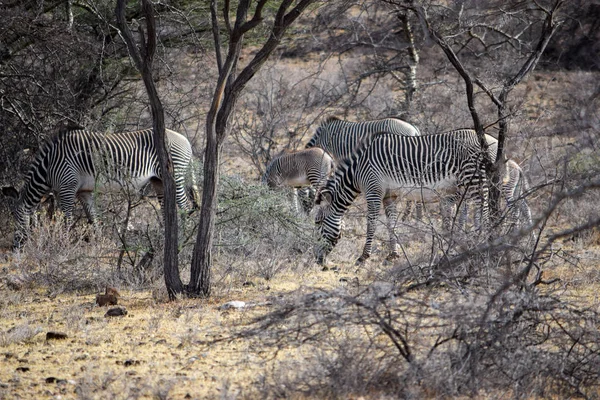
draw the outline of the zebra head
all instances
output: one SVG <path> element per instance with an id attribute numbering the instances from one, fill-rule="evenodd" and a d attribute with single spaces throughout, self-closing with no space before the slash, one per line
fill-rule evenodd
<path id="1" fill-rule="evenodd" d="M 11 199 L 16 204 L 12 207 L 12 211 L 15 221 L 15 230 L 13 242 L 13 248 L 20 248 L 27 239 L 30 222 L 30 215 L 25 209 L 23 204 L 22 195 L 18 190 L 13 187 L 3 187 L 1 191 L 4 196 Z"/>
<path id="2" fill-rule="evenodd" d="M 342 216 L 337 212 L 333 206 L 333 195 L 330 188 L 324 187 L 317 194 L 315 198 L 315 204 L 316 208 L 315 217 L 315 223 L 320 236 L 320 239 L 315 252 L 317 263 L 321 265 L 325 264 L 325 258 L 335 245 L 341 236 L 342 226 Z"/>

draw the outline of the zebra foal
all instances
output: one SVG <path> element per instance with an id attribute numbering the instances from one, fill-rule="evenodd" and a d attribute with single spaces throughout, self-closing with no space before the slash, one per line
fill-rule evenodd
<path id="1" fill-rule="evenodd" d="M 294 204 L 297 212 L 298 208 L 297 200 L 298 200 L 297 188 L 310 186 L 315 189 L 322 185 L 333 170 L 334 166 L 334 161 L 325 151 L 320 148 L 311 148 L 292 152 L 286 153 L 272 160 L 267 167 L 262 179 L 262 181 L 272 188 L 290 187 L 294 189 Z M 307 206 L 303 209 L 308 213 L 312 207 L 312 203 L 309 207 Z"/>

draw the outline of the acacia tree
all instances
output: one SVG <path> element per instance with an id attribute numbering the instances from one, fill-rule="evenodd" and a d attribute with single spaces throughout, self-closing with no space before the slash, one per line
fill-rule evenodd
<path id="1" fill-rule="evenodd" d="M 165 235 L 164 252 L 164 274 L 166 286 L 170 299 L 174 299 L 177 293 L 183 292 L 183 285 L 179 275 L 178 262 L 178 225 L 175 196 L 175 187 L 172 162 L 166 150 L 165 139 L 165 123 L 164 110 L 154 83 L 152 70 L 154 57 L 156 49 L 156 26 L 153 7 L 149 0 L 141 0 L 141 7 L 146 23 L 146 33 L 140 24 L 138 28 L 140 43 L 138 48 L 132 34 L 127 25 L 125 17 L 125 10 L 126 0 L 118 0 L 115 11 L 118 25 L 123 39 L 126 43 L 131 57 L 135 65 L 140 72 L 148 95 L 152 113 L 154 135 L 153 137 L 161 171 L 164 194 L 164 202 L 163 206 Z"/>
<path id="2" fill-rule="evenodd" d="M 488 168 L 488 176 L 493 183 L 491 193 L 491 206 L 493 214 L 497 216 L 498 212 L 500 169 L 504 159 L 504 150 L 511 117 L 515 110 L 510 110 L 509 97 L 514 88 L 528 76 L 536 67 L 549 42 L 562 24 L 559 14 L 564 0 L 552 0 L 545 2 L 531 1 L 499 2 L 495 5 L 488 3 L 481 9 L 474 4 L 467 8 L 464 3 L 458 4 L 456 9 L 441 7 L 427 6 L 422 2 L 403 1 L 394 3 L 403 8 L 410 10 L 417 16 L 428 38 L 438 45 L 464 81 L 468 109 L 483 148 L 487 148 L 484 133 L 485 128 L 481 115 L 481 108 L 476 105 L 476 87 L 486 94 L 497 110 L 497 119 L 487 126 L 498 124 L 498 150 L 495 165 L 484 152 L 484 161 Z M 509 70 L 495 71 L 493 83 L 484 82 L 484 78 L 466 66 L 459 53 L 455 48 L 466 55 L 462 58 L 486 56 L 493 62 L 501 57 L 514 57 L 514 63 Z M 450 20 L 454 21 L 452 26 L 436 21 L 436 17 L 449 17 L 445 14 L 452 14 Z M 499 56 L 501 50 L 503 55 Z"/>
<path id="3" fill-rule="evenodd" d="M 206 120 L 206 144 L 204 162 L 204 183 L 198 235 L 194 248 L 191 266 L 191 277 L 188 289 L 189 295 L 209 296 L 211 289 L 212 248 L 217 202 L 217 189 L 219 182 L 219 164 L 223 144 L 228 134 L 229 120 L 235 109 L 236 102 L 247 84 L 260 69 L 280 43 L 288 29 L 314 0 L 281 0 L 273 18 L 266 18 L 267 2 L 271 8 L 273 3 L 266 0 L 260 0 L 253 6 L 252 0 L 240 0 L 234 10 L 230 0 L 222 1 L 219 13 L 219 1 L 211 0 L 210 4 L 212 29 L 218 73 L 218 77 L 213 96 Z M 244 47 L 244 40 L 249 33 L 257 32 L 260 26 L 268 28 L 268 36 L 249 62 L 238 72 L 238 61 Z M 223 48 L 223 34 L 228 38 L 227 46 Z M 233 11 L 236 17 L 232 20 Z"/>

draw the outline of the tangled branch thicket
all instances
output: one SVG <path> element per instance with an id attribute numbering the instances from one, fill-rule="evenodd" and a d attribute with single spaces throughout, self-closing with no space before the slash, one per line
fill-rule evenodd
<path id="1" fill-rule="evenodd" d="M 148 288 L 161 281 L 163 268 L 161 258 L 157 256 L 162 250 L 161 212 L 156 201 L 124 191 L 99 195 L 101 214 L 98 226 L 87 225 L 79 215 L 70 227 L 59 212 L 50 220 L 43 209 L 38 214 L 39 223 L 35 224 L 25 245 L 16 255 L 12 263 L 20 273 L 19 280 L 28 285 L 43 285 L 55 292 L 78 290 L 98 290 L 108 284 L 138 288 Z M 314 239 L 313 225 L 309 218 L 294 211 L 287 193 L 273 191 L 257 183 L 250 183 L 241 177 L 224 175 L 222 179 L 215 242 L 218 266 L 214 271 L 221 281 L 224 277 L 233 277 L 235 281 L 262 278 L 270 279 L 278 273 L 303 265 L 311 258 Z M 196 214 L 187 215 L 181 211 L 179 256 L 183 266 L 189 264 L 198 224 Z"/>
<path id="2" fill-rule="evenodd" d="M 273 309 L 247 323 L 238 325 L 230 336 L 218 340 L 249 340 L 258 348 L 277 348 L 279 356 L 272 372 L 265 374 L 260 391 L 264 397 L 296 397 L 346 398 L 351 395 L 374 395 L 386 398 L 466 396 L 501 393 L 517 397 L 592 397 L 598 394 L 600 377 L 600 313 L 578 288 L 578 280 L 560 279 L 553 273 L 568 261 L 579 272 L 588 267 L 584 258 L 578 256 L 577 251 L 562 248 L 564 240 L 570 241 L 584 233 L 593 240 L 600 222 L 598 214 L 585 222 L 559 231 L 545 232 L 545 224 L 568 203 L 585 200 L 585 195 L 598 190 L 600 182 L 595 181 L 555 195 L 546 213 L 537 220 L 535 240 L 530 240 L 531 229 L 515 232 L 512 236 L 451 257 L 429 257 L 431 264 L 408 266 L 409 260 L 397 262 L 387 273 L 383 280 L 363 284 L 358 277 L 346 280 L 346 284 L 331 290 L 302 289 L 284 297 L 273 297 Z M 284 356 L 293 352 L 294 357 Z"/>
<path id="3" fill-rule="evenodd" d="M 252 338 L 258 347 L 267 343 L 282 350 L 299 347 L 301 360 L 281 360 L 274 373 L 265 379 L 263 394 L 290 397 L 301 395 L 331 398 L 375 394 L 392 397 L 426 396 L 430 397 L 479 394 L 510 391 L 516 397 L 539 396 L 588 396 L 598 390 L 600 363 L 600 335 L 597 329 L 600 319 L 597 310 L 582 309 L 575 299 L 567 297 L 559 284 L 543 286 L 540 281 L 507 285 L 503 279 L 490 284 L 452 285 L 447 282 L 424 282 L 417 285 L 402 281 L 392 284 L 376 284 L 300 295 L 277 304 L 274 311 L 258 319 L 248 328 L 242 330 L 237 337 Z"/>

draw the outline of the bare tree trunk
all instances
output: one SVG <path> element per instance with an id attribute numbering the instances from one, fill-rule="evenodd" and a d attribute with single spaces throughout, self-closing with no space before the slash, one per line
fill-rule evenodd
<path id="1" fill-rule="evenodd" d="M 65 5 L 66 9 L 67 23 L 67 30 L 70 32 L 72 29 L 74 21 L 74 17 L 72 8 L 73 4 L 73 0 L 66 0 L 66 4 Z"/>
<path id="2" fill-rule="evenodd" d="M 408 50 L 409 57 L 408 68 L 405 73 L 405 109 L 408 113 L 411 110 L 412 106 L 413 97 L 417 90 L 417 69 L 419 61 L 419 56 L 415 44 L 414 36 L 410 22 L 406 13 L 401 11 L 398 16 L 402 24 L 405 37 L 409 45 Z"/>
<path id="3" fill-rule="evenodd" d="M 223 13 L 224 24 L 229 36 L 229 48 L 224 61 L 221 55 L 220 37 L 217 14 L 217 0 L 211 0 L 211 19 L 219 76 L 210 109 L 207 115 L 207 134 L 204 167 L 204 186 L 198 235 L 194 248 L 191 266 L 191 277 L 187 292 L 192 296 L 209 296 L 211 291 L 212 246 L 217 204 L 217 191 L 219 180 L 219 162 L 222 146 L 226 138 L 229 119 L 234 110 L 236 102 L 248 82 L 260 69 L 281 41 L 287 29 L 314 0 L 281 0 L 269 38 L 239 75 L 235 76 L 237 61 L 241 52 L 244 35 L 263 23 L 262 12 L 267 0 L 257 1 L 252 17 L 247 19 L 252 1 L 241 0 L 237 6 L 235 24 L 231 24 L 230 18 L 229 1 L 224 2 Z M 297 5 L 287 12 L 294 2 Z"/>
<path id="4" fill-rule="evenodd" d="M 149 0 L 141 0 L 143 11 L 146 20 L 147 36 L 145 36 L 141 25 L 139 30 L 141 42 L 139 50 L 125 20 L 125 0 L 118 0 L 115 11 L 119 28 L 128 48 L 130 54 L 142 76 L 150 102 L 153 120 L 154 142 L 160 167 L 164 194 L 164 201 L 163 208 L 165 229 L 164 258 L 164 269 L 165 283 L 171 300 L 175 299 L 176 295 L 183 292 L 183 285 L 180 278 L 178 263 L 178 225 L 175 195 L 175 184 L 173 176 L 173 166 L 166 148 L 166 138 L 165 131 L 164 110 L 156 89 L 153 78 L 152 69 L 153 59 L 156 48 L 156 30 L 153 7 Z"/>
<path id="5" fill-rule="evenodd" d="M 212 252 L 213 236 L 217 203 L 217 192 L 219 181 L 219 168 L 220 150 L 221 146 L 218 144 L 214 121 L 212 126 L 207 126 L 207 144 L 204 161 L 204 180 L 199 229 L 197 239 L 194 247 L 191 268 L 191 276 L 188 290 L 191 295 L 199 295 L 205 297 L 210 296 L 211 290 L 211 278 Z"/>

